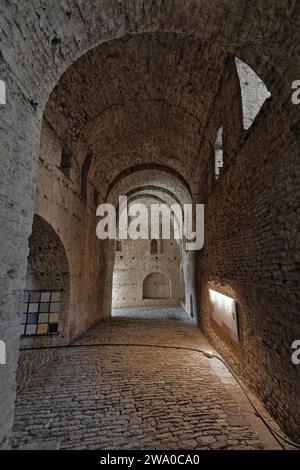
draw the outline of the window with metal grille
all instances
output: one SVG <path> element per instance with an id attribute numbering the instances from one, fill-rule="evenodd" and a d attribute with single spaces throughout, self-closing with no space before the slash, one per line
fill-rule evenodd
<path id="1" fill-rule="evenodd" d="M 54 335 L 59 333 L 59 316 L 61 301 L 61 291 L 45 291 L 36 290 L 34 291 L 25 291 L 24 296 L 24 306 L 22 320 L 22 327 L 21 334 L 25 336 Z"/>

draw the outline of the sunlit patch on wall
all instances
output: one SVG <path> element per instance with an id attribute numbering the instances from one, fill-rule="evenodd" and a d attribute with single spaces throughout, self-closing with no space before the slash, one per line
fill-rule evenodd
<path id="1" fill-rule="evenodd" d="M 237 343 L 239 342 L 239 334 L 237 312 L 236 305 L 236 301 L 233 299 L 212 289 L 209 289 L 209 295 L 212 306 L 212 317 L 215 322 L 223 329 L 225 333 L 231 337 L 231 339 Z"/>

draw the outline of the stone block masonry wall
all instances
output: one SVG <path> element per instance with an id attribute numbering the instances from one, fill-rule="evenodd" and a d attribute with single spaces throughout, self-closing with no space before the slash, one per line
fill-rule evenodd
<path id="1" fill-rule="evenodd" d="M 28 238 L 30 234 L 33 215 L 35 174 L 37 164 L 37 160 L 34 156 L 38 156 L 40 124 L 38 120 L 42 118 L 36 114 L 18 88 L 16 81 L 4 64 L 0 62 L 1 77 L 5 80 L 7 88 L 7 104 L 0 107 L 0 138 L 1 142 L 0 195 L 1 217 L 1 257 L 0 290 L 1 294 L 0 305 L 0 339 L 6 343 L 6 365 L 0 367 L 0 448 L 7 448 L 9 435 L 12 426 L 15 396 L 16 374 L 19 351 L 19 341 L 22 305 L 27 263 L 28 245 Z"/>
<path id="2" fill-rule="evenodd" d="M 76 162 L 73 160 L 73 173 L 70 179 L 59 169 L 62 149 L 61 141 L 44 121 L 41 141 L 40 160 L 38 175 L 38 183 L 36 199 L 36 212 L 43 217 L 59 235 L 67 257 L 70 282 L 70 287 L 67 326 L 67 340 L 70 341 L 79 336 L 105 316 L 103 309 L 103 295 L 104 285 L 103 272 L 104 266 L 101 243 L 96 236 L 96 208 L 93 198 L 93 192 L 89 190 L 87 202 L 80 196 L 80 172 L 76 173 Z M 54 281 L 56 288 L 58 283 Z"/>
<path id="3" fill-rule="evenodd" d="M 200 309 L 202 313 L 201 326 L 211 341 L 232 365 L 262 397 L 273 415 L 294 438 L 300 438 L 299 430 L 300 412 L 299 404 L 300 394 L 300 369 L 291 363 L 292 341 L 300 338 L 300 309 L 299 236 L 299 217 L 298 213 L 299 193 L 299 156 L 293 144 L 293 138 L 287 127 L 288 116 L 284 114 L 278 100 L 274 99 L 263 111 L 246 136 L 242 140 L 234 162 L 224 171 L 211 193 L 206 206 L 205 246 L 200 256 L 199 263 Z M 237 300 L 241 340 L 239 345 L 232 344 L 221 331 L 216 328 L 211 319 L 212 308 L 207 291 L 210 287 Z"/>
<path id="4" fill-rule="evenodd" d="M 63 289 L 65 292 L 68 288 L 68 264 L 63 245 L 51 226 L 43 219 L 39 216 L 34 216 L 33 229 L 29 242 L 29 252 L 26 281 L 26 290 L 45 290 L 50 289 L 55 290 L 59 290 Z"/>
<path id="5" fill-rule="evenodd" d="M 182 298 L 183 300 L 183 284 L 180 279 L 180 250 L 175 240 L 171 242 L 164 240 L 162 252 L 155 254 L 150 254 L 150 248 L 151 240 L 143 240 L 133 241 L 122 242 L 123 247 L 122 252 L 116 253 L 113 290 L 113 307 L 118 308 L 149 305 L 166 306 L 179 306 Z M 143 299 L 143 289 L 145 278 L 152 273 L 162 273 L 171 284 L 170 298 L 164 299 L 155 298 L 155 291 L 152 299 Z"/>

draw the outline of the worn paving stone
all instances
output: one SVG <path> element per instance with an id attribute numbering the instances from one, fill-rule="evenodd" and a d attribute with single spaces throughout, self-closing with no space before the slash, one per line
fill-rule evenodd
<path id="1" fill-rule="evenodd" d="M 88 345 L 86 347 L 63 349 L 57 351 L 56 359 L 18 393 L 13 434 L 11 442 L 13 448 L 36 447 L 36 441 L 43 448 L 49 442 L 58 444 L 61 449 L 260 449 L 265 448 L 265 441 L 242 413 L 237 400 L 228 391 L 211 366 L 208 359 L 195 352 L 137 346 L 113 346 L 99 347 L 92 344 L 104 342 L 148 343 L 160 345 L 186 346 L 210 348 L 200 332 L 180 310 L 168 309 L 157 313 L 151 309 L 141 309 L 129 319 L 127 310 L 122 312 L 123 316 L 115 317 L 98 325 L 76 343 Z"/>

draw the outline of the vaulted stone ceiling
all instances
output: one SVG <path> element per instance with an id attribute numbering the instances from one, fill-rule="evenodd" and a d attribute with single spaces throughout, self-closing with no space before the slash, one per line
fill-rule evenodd
<path id="1" fill-rule="evenodd" d="M 122 171 L 134 165 L 149 162 L 170 166 L 189 180 L 193 172 L 193 164 L 198 155 L 199 144 L 218 88 L 225 57 L 221 50 L 204 44 L 197 40 L 175 34 L 157 33 L 130 36 L 104 44 L 86 54 L 67 70 L 52 94 L 45 111 L 45 118 L 65 144 L 73 148 L 80 146 L 93 151 L 96 168 L 97 178 L 108 184 Z"/>
<path id="2" fill-rule="evenodd" d="M 55 0 L 5 1 L 0 6 L 1 19 L 0 40 L 4 60 L 8 59 L 8 51 L 14 51 L 8 63 L 14 70 L 17 77 L 27 78 L 27 88 L 32 88 L 43 102 L 45 93 L 53 87 L 60 75 L 72 62 L 86 51 L 104 42 L 124 35 L 157 31 L 174 32 L 199 38 L 205 43 L 215 44 L 221 49 L 239 55 L 255 69 L 260 66 L 259 74 L 267 84 L 266 76 L 270 71 L 270 67 L 274 66 L 271 75 L 276 79 L 276 70 L 285 73 L 286 69 L 287 57 L 292 54 L 292 49 L 299 32 L 298 18 L 300 6 L 298 0 L 213 0 L 175 0 L 171 1 L 157 0 L 88 0 L 65 0 L 59 3 Z"/>
<path id="3" fill-rule="evenodd" d="M 166 165 L 175 170 L 190 183 L 192 179 L 199 180 L 195 173 L 199 159 L 199 147 L 222 77 L 222 70 L 226 60 L 237 55 L 250 65 L 266 83 L 274 96 L 289 80 L 282 78 L 288 74 L 288 59 L 282 67 L 283 49 L 287 60 L 292 39 L 297 27 L 295 17 L 297 3 L 288 1 L 268 2 L 237 2 L 225 1 L 219 2 L 175 2 L 171 9 L 169 2 L 115 2 L 111 10 L 96 1 L 93 11 L 89 9 L 90 2 L 84 7 L 75 1 L 70 3 L 70 10 L 65 6 L 57 7 L 57 14 L 68 17 L 63 29 L 57 26 L 49 37 L 52 71 L 54 62 L 57 73 L 76 58 L 81 57 L 68 68 L 54 89 L 46 107 L 45 118 L 61 139 L 73 151 L 80 168 L 87 153 L 92 151 L 94 156 L 90 174 L 99 186 L 107 189 L 119 174 L 133 166 L 147 163 Z M 79 21 L 78 16 L 92 29 L 81 37 L 69 37 L 69 24 Z M 51 24 L 53 19 L 45 6 L 43 11 L 37 10 L 41 25 L 45 16 Z M 288 16 L 289 30 L 285 31 L 278 19 Z M 48 67 L 41 70 L 40 81 Z M 281 49 L 274 48 L 274 38 Z M 39 35 L 39 29 L 35 24 L 34 31 Z M 46 76 L 45 89 L 50 85 Z M 30 83 L 36 82 L 33 76 Z M 88 21 L 92 14 L 93 21 Z"/>

